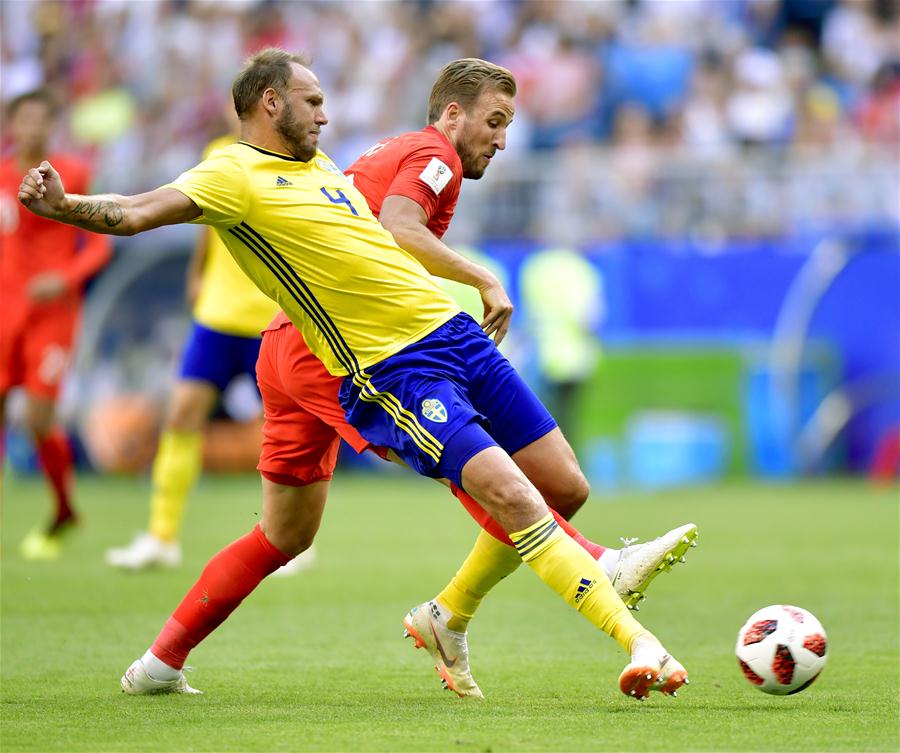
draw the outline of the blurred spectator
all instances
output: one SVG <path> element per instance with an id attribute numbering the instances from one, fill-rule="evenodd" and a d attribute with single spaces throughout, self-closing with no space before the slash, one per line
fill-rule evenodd
<path id="1" fill-rule="evenodd" d="M 579 387 L 591 375 L 599 354 L 598 329 L 605 315 L 605 299 L 603 283 L 597 268 L 575 250 L 564 248 L 553 248 L 538 251 L 530 255 L 523 264 L 520 275 L 521 298 L 528 318 L 527 326 L 535 345 L 540 369 L 541 395 L 548 409 L 557 419 L 564 434 L 571 436 L 578 420 L 574 412 Z"/>
<path id="2" fill-rule="evenodd" d="M 856 122 L 863 136 L 868 140 L 882 143 L 895 149 L 900 143 L 900 59 L 883 65 L 875 75 L 871 90 L 863 97 L 856 114 Z"/>
<path id="3" fill-rule="evenodd" d="M 591 54 L 578 46 L 572 37 L 537 33 L 523 35 L 512 57 L 505 61 L 522 85 L 517 105 L 527 114 L 531 127 L 531 146 L 536 149 L 552 149 L 566 143 L 589 140 L 592 133 L 592 117 L 597 111 L 601 87 L 599 63 Z"/>
<path id="4" fill-rule="evenodd" d="M 681 135 L 682 143 L 700 158 L 712 158 L 725 156 L 731 152 L 731 138 L 725 120 L 725 109 L 728 88 L 727 73 L 722 57 L 712 51 L 708 51 L 700 60 L 694 72 L 690 88 L 683 105 Z"/>
<path id="5" fill-rule="evenodd" d="M 609 180 L 613 189 L 608 199 L 617 202 L 617 213 L 624 224 L 624 230 L 629 234 L 647 234 L 653 230 L 653 211 L 652 200 L 662 153 L 655 145 L 654 125 L 648 110 L 636 103 L 626 103 L 618 110 L 613 129 Z"/>
<path id="6" fill-rule="evenodd" d="M 898 4 L 895 0 L 840 0 L 839 6 L 825 19 L 822 40 L 822 53 L 834 76 L 849 87 L 862 89 L 871 82 L 883 62 L 900 60 L 900 35 L 897 30 Z"/>
<path id="7" fill-rule="evenodd" d="M 627 2 L 551 2 L 547 0 L 398 0 L 366 1 L 208 0 L 5 0 L 0 6 L 0 91 L 5 100 L 43 83 L 58 93 L 74 123 L 67 146 L 91 152 L 100 179 L 113 191 L 132 193 L 158 184 L 191 164 L 196 153 L 221 128 L 220 113 L 234 74 L 246 54 L 270 43 L 309 52 L 325 91 L 330 119 L 323 146 L 341 165 L 388 134 L 419 127 L 425 120 L 419 106 L 437 69 L 450 58 L 470 55 L 491 58 L 513 69 L 519 82 L 517 125 L 504 160 L 509 169 L 491 178 L 522 184 L 497 193 L 532 210 L 536 193 L 546 196 L 566 185 L 570 169 L 588 176 L 622 167 L 627 174 L 571 200 L 589 213 L 574 220 L 586 232 L 608 232 L 619 224 L 618 209 L 646 190 L 654 169 L 658 190 L 650 192 L 639 229 L 665 215 L 672 231 L 691 232 L 713 220 L 730 232 L 752 232 L 761 225 L 737 206 L 721 206 L 723 195 L 771 198 L 778 192 L 772 181 L 787 180 L 792 145 L 829 151 L 861 140 L 897 156 L 900 47 L 897 0 L 638 0 Z M 853 151 L 856 166 L 836 178 L 849 195 L 867 193 L 874 183 L 895 197 L 897 183 L 880 174 L 886 161 L 875 152 Z M 514 207 L 495 206 L 496 213 L 511 220 L 483 225 L 482 229 L 526 233 L 533 222 Z M 766 230 L 788 227 L 803 208 L 776 204 Z M 640 111 L 650 118 L 650 132 L 636 145 Z M 782 175 L 761 175 L 759 166 L 776 164 L 786 166 Z M 593 160 L 593 167 L 576 164 L 581 157 Z M 532 187 L 536 174 L 548 187 Z M 753 158 L 737 146 L 753 147 Z M 705 213 L 724 210 L 724 219 Z"/>
<path id="8" fill-rule="evenodd" d="M 782 63 L 774 52 L 761 48 L 755 48 L 741 53 L 736 60 L 734 70 L 735 83 L 726 107 L 727 119 L 731 131 L 738 141 L 746 145 L 773 145 L 784 142 L 788 138 L 793 112 L 793 103 L 786 85 Z"/>

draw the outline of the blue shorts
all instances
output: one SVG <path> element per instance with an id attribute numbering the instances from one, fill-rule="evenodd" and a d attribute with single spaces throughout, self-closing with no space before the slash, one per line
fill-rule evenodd
<path id="1" fill-rule="evenodd" d="M 339 398 L 348 421 L 369 443 L 390 448 L 421 475 L 449 479 L 461 487 L 461 469 L 472 456 L 489 446 L 499 446 L 511 455 L 554 429 L 557 423 L 507 360 L 469 315 L 462 312 L 421 340 L 357 375 L 344 378 Z"/>
<path id="2" fill-rule="evenodd" d="M 179 376 L 184 379 L 203 381 L 212 384 L 222 393 L 234 378 L 245 373 L 251 376 L 255 380 L 255 367 L 261 343 L 261 338 L 245 337 L 225 334 L 205 327 L 194 321 L 183 352 Z"/>

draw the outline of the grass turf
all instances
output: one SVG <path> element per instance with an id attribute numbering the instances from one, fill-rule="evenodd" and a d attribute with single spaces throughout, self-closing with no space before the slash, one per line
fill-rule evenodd
<path id="1" fill-rule="evenodd" d="M 399 639 L 404 611 L 438 592 L 467 551 L 477 529 L 452 498 L 434 484 L 410 477 L 345 475 L 336 479 L 320 536 L 317 568 L 291 578 L 267 580 L 191 657 L 190 683 L 206 692 L 201 696 L 128 697 L 119 692 L 118 677 L 148 645 L 209 556 L 253 525 L 260 506 L 256 477 L 205 478 L 193 496 L 185 527 L 185 564 L 177 571 L 128 574 L 108 570 L 101 561 L 104 548 L 122 544 L 146 522 L 146 482 L 84 476 L 78 483 L 85 524 L 56 563 L 26 563 L 18 556 L 17 543 L 48 507 L 41 480 L 6 477 L 2 537 L 2 722 L 0 742 L 3 751 L 479 751 L 898 750 L 898 488 L 876 489 L 857 481 L 831 481 L 792 486 L 730 485 L 590 502 L 576 520 L 581 529 L 603 543 L 622 535 L 649 537 L 689 519 L 699 524 L 702 538 L 686 564 L 656 580 L 640 616 L 691 671 L 692 684 L 675 700 L 658 696 L 641 705 L 619 694 L 614 683 L 626 659 L 612 641 L 594 631 L 523 567 L 489 598 L 469 630 L 474 673 L 488 699 L 483 703 L 463 701 L 442 690 L 426 653 Z M 823 675 L 808 691 L 788 698 L 766 697 L 743 680 L 732 651 L 737 629 L 754 609 L 775 602 L 799 604 L 815 612 L 828 630 L 830 658 Z"/>

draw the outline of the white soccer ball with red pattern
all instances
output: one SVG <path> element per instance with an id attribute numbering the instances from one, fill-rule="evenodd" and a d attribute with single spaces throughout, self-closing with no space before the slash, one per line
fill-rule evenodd
<path id="1" fill-rule="evenodd" d="M 736 654 L 745 678 L 758 689 L 769 694 L 787 695 L 803 691 L 815 680 L 822 670 L 827 660 L 827 637 L 824 629 L 816 617 L 802 608 L 786 605 L 772 605 L 754 612 L 740 630 L 737 637 Z"/>

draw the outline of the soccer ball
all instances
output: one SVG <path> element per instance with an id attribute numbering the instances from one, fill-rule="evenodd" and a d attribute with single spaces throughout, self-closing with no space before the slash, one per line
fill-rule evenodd
<path id="1" fill-rule="evenodd" d="M 802 608 L 785 605 L 772 605 L 755 612 L 740 629 L 737 639 L 736 656 L 746 679 L 761 691 L 776 695 L 787 695 L 797 693 L 807 688 L 822 671 L 827 659 L 827 640 L 825 631 L 816 617 Z"/>

